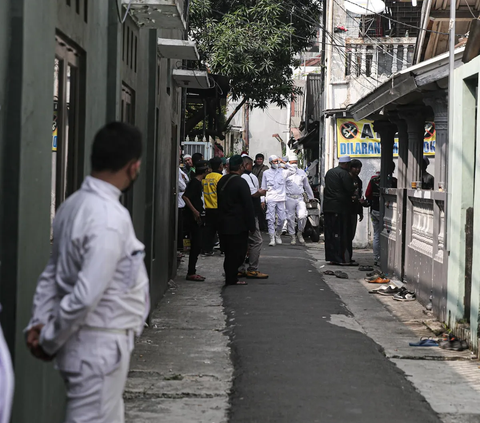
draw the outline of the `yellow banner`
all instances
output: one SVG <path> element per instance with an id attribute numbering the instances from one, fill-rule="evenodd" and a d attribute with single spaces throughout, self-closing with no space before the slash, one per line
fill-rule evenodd
<path id="1" fill-rule="evenodd" d="M 367 120 L 355 121 L 351 119 L 337 119 L 337 151 L 338 157 L 345 155 L 349 155 L 352 157 L 380 157 L 381 153 L 381 145 L 379 135 L 374 132 L 373 125 L 373 121 Z M 435 124 L 432 122 L 427 122 L 425 126 L 424 151 L 424 156 L 435 156 L 435 151 L 436 137 Z M 396 138 L 394 144 L 394 156 L 398 157 L 398 138 Z"/>

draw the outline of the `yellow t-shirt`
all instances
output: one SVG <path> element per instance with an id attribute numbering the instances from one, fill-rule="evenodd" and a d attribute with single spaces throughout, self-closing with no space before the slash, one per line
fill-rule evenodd
<path id="1" fill-rule="evenodd" d="M 205 205 L 205 209 L 218 209 L 217 196 L 217 184 L 220 179 L 224 176 L 216 172 L 212 172 L 207 175 L 203 181 L 203 185 Z"/>

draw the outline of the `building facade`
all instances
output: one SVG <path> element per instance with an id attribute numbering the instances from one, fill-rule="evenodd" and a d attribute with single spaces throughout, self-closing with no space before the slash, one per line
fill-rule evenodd
<path id="1" fill-rule="evenodd" d="M 114 1 L 70 0 L 20 1 L 0 1 L 0 300 L 3 308 L 1 322 L 14 362 L 16 381 L 13 421 L 20 423 L 28 422 L 53 423 L 62 421 L 64 405 L 63 384 L 51 365 L 36 361 L 26 349 L 23 331 L 29 320 L 33 295 L 38 277 L 49 258 L 51 241 L 51 222 L 56 210 L 63 200 L 78 188 L 89 171 L 89 157 L 91 144 L 96 131 L 109 121 L 122 120 L 136 125 L 144 135 L 144 154 L 141 174 L 132 191 L 122 199 L 132 216 L 137 236 L 146 245 L 146 264 L 150 276 L 152 303 L 156 305 L 176 271 L 176 191 L 180 130 L 182 119 L 182 90 L 173 82 L 172 73 L 182 59 L 159 55 L 158 39 L 184 39 L 188 2 L 173 0 L 171 6 L 182 12 L 175 18 L 175 14 L 157 20 L 157 27 L 144 20 L 133 2 L 129 12 Z"/>

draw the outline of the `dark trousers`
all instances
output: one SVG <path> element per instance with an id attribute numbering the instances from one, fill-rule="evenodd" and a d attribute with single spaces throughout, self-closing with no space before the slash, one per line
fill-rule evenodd
<path id="1" fill-rule="evenodd" d="M 177 250 L 183 250 L 184 229 L 184 208 L 178 208 L 177 237 Z"/>
<path id="2" fill-rule="evenodd" d="M 225 254 L 224 265 L 225 277 L 226 281 L 225 284 L 228 285 L 235 284 L 238 280 L 238 269 L 243 263 L 247 252 L 248 244 L 248 232 L 243 232 L 243 233 L 232 235 L 228 235 L 222 234 L 220 237 L 220 241 Z"/>
<path id="3" fill-rule="evenodd" d="M 218 230 L 218 226 L 219 218 L 218 209 L 206 209 L 205 224 L 204 230 L 203 245 L 203 250 L 206 252 L 212 252 L 214 247 L 215 240 L 215 236 Z"/>
<path id="4" fill-rule="evenodd" d="M 268 226 L 266 218 L 266 209 L 262 209 L 260 212 L 258 217 L 259 221 L 259 229 L 264 232 L 268 231 Z"/>
<path id="5" fill-rule="evenodd" d="M 348 246 L 349 250 L 350 258 L 351 260 L 353 256 L 353 239 L 355 238 L 359 215 L 357 214 L 352 214 L 351 219 L 351 223 L 349 228 L 350 230 L 350 239 L 351 241 Z"/>
<path id="6" fill-rule="evenodd" d="M 335 263 L 346 264 L 350 263 L 351 259 L 352 244 L 351 231 L 351 227 L 352 221 L 350 213 L 343 214 L 341 213 L 324 212 L 324 225 L 325 249 L 326 261 Z"/>
<path id="7" fill-rule="evenodd" d="M 194 221 L 189 221 L 189 227 L 190 243 L 191 243 L 189 256 L 188 269 L 188 275 L 196 275 L 196 266 L 197 262 L 201 249 L 201 226 Z"/>

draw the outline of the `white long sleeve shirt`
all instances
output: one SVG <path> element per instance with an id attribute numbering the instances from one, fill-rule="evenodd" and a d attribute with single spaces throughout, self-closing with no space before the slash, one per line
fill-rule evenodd
<path id="1" fill-rule="evenodd" d="M 149 309 L 148 277 L 144 263 L 144 246 L 136 237 L 129 212 L 119 201 L 121 192 L 111 184 L 92 177 L 87 177 L 80 190 L 67 199 L 59 209 L 55 218 L 53 229 L 54 240 L 51 258 L 39 279 L 34 299 L 33 314 L 29 327 L 41 323 L 45 325 L 40 334 L 40 343 L 46 354 L 53 355 L 64 345 L 67 340 L 83 326 L 106 329 L 131 329 L 140 335 Z"/>
<path id="2" fill-rule="evenodd" d="M 178 208 L 184 208 L 186 204 L 184 200 L 183 199 L 183 195 L 186 189 L 186 188 L 188 181 L 188 177 L 184 171 L 180 168 L 179 169 L 179 176 L 177 193 L 178 203 Z"/>
<path id="3" fill-rule="evenodd" d="M 308 178 L 306 174 L 303 170 L 299 169 L 295 169 L 291 167 L 288 170 L 288 175 L 286 179 L 286 195 L 303 195 L 304 192 L 306 192 L 309 200 L 314 198 L 313 192 L 309 183 Z"/>
<path id="4" fill-rule="evenodd" d="M 274 169 L 270 168 L 263 173 L 261 188 L 267 191 L 266 198 L 267 202 L 278 202 L 285 201 L 286 197 L 285 180 L 288 175 L 287 170 L 282 168 Z"/>

